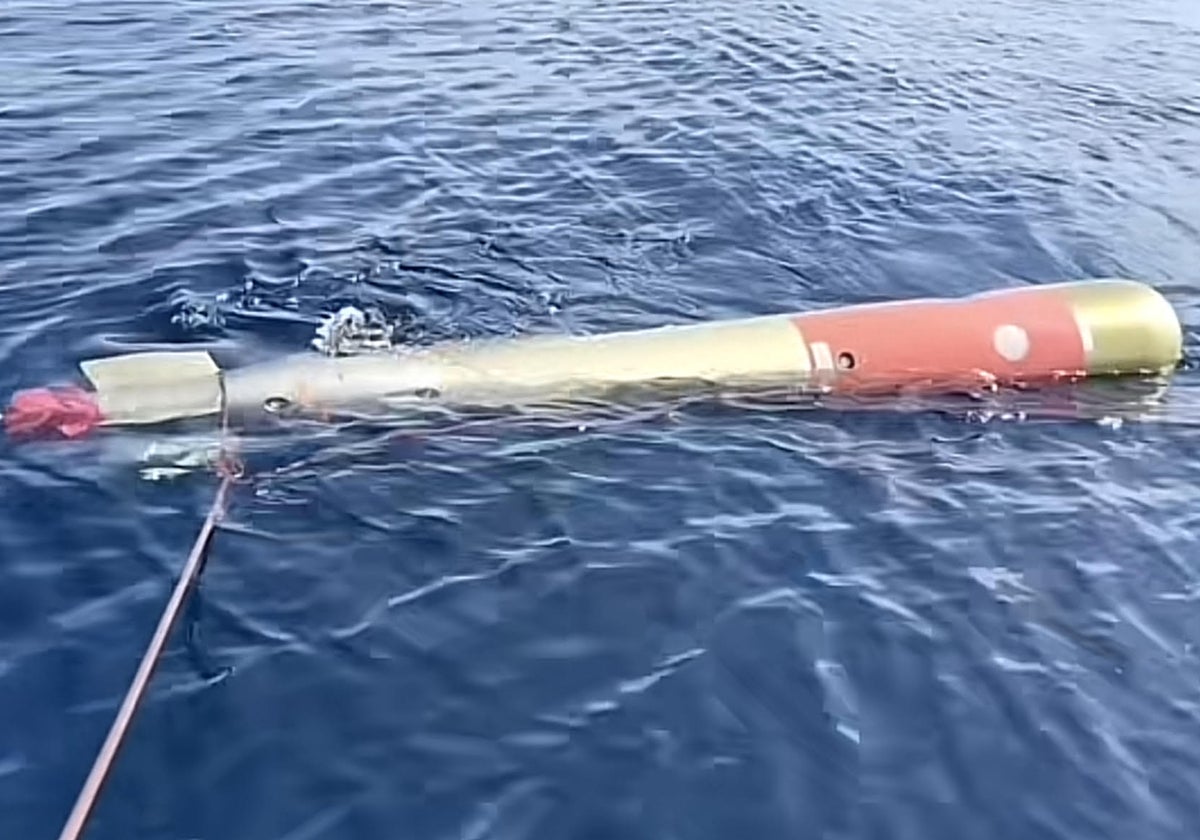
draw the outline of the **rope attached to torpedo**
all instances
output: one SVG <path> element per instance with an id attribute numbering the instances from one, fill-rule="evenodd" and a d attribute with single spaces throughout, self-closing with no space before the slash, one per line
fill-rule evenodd
<path id="1" fill-rule="evenodd" d="M 141 702 L 162 652 L 184 604 L 204 565 L 207 549 L 217 525 L 225 513 L 232 485 L 244 474 L 243 465 L 226 451 L 227 416 L 222 417 L 222 454 L 217 468 L 221 479 L 207 516 L 196 538 L 179 578 L 103 745 L 82 788 L 71 813 L 58 840 L 79 840 L 136 712 Z"/>

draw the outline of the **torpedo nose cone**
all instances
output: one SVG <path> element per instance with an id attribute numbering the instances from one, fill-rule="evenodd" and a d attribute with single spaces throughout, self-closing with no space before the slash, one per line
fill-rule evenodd
<path id="1" fill-rule="evenodd" d="M 1181 323 L 1173 307 L 1160 291 L 1141 282 L 1123 279 L 1106 279 L 1061 286 L 1071 301 L 1076 321 L 1083 336 L 1090 374 L 1102 374 L 1170 371 L 1182 357 L 1183 332 Z"/>

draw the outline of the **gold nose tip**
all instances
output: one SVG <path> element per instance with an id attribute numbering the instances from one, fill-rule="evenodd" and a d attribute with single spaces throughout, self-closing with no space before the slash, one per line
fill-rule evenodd
<path id="1" fill-rule="evenodd" d="M 1124 278 L 1107 278 L 1062 285 L 1071 302 L 1085 344 L 1088 372 L 1092 374 L 1161 373 L 1174 369 L 1182 359 L 1183 330 L 1175 309 L 1163 294 L 1145 283 Z"/>

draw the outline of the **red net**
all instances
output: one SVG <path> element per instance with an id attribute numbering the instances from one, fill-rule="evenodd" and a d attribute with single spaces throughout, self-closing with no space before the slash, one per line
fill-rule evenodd
<path id="1" fill-rule="evenodd" d="M 7 433 L 14 438 L 59 438 L 73 439 L 85 436 L 102 422 L 103 417 L 93 394 L 80 388 L 40 388 L 17 393 L 3 418 Z"/>

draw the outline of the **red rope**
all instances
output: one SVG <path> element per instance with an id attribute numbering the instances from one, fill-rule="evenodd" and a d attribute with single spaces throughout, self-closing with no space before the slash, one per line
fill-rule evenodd
<path id="1" fill-rule="evenodd" d="M 105 741 L 80 792 L 73 809 L 58 840 L 78 840 L 82 833 L 146 690 L 162 652 L 189 593 L 203 566 L 207 548 L 217 525 L 225 512 L 231 487 L 243 474 L 243 466 L 223 449 L 218 468 L 221 480 L 207 516 L 198 534 L 182 571 Z"/>

